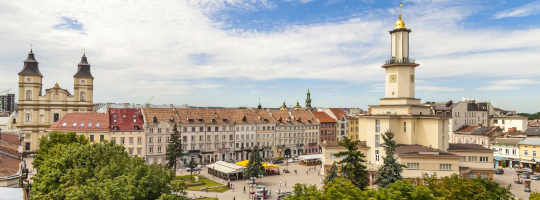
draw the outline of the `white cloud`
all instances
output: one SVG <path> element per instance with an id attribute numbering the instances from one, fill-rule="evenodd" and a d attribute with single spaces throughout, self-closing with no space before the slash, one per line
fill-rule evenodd
<path id="1" fill-rule="evenodd" d="M 420 91 L 440 92 L 457 92 L 464 91 L 464 89 L 462 88 L 443 87 L 439 86 L 433 86 L 423 85 L 419 85 L 415 87 L 417 88 L 416 89 Z"/>
<path id="2" fill-rule="evenodd" d="M 142 95 L 183 95 L 199 90 L 228 87 L 220 84 L 204 82 L 208 79 L 262 80 L 285 79 L 318 79 L 361 82 L 382 80 L 384 72 L 380 66 L 388 56 L 389 39 L 388 30 L 392 28 L 397 9 L 375 10 L 344 22 L 289 26 L 278 32 L 264 32 L 222 29 L 229 25 L 210 19 L 208 15 L 231 7 L 249 10 L 260 9 L 275 9 L 275 5 L 266 0 L 187 0 L 139 1 L 121 2 L 101 0 L 91 1 L 74 0 L 70 1 L 53 0 L 45 1 L 20 0 L 0 2 L 0 38 L 5 38 L 0 49 L 0 87 L 17 88 L 16 74 L 22 67 L 22 63 L 30 43 L 32 43 L 44 75 L 45 87 L 51 87 L 57 80 L 63 86 L 70 88 L 82 48 L 86 48 L 96 81 L 96 101 L 103 101 L 117 96 Z M 446 1 L 431 3 L 413 4 L 404 9 L 404 17 L 408 27 L 412 28 L 411 43 L 411 54 L 421 65 L 417 71 L 417 78 L 473 76 L 540 76 L 540 67 L 531 63 L 540 63 L 540 40 L 536 39 L 540 29 L 515 30 L 482 28 L 465 29 L 459 24 L 475 11 L 475 7 Z M 62 22 L 61 17 L 68 17 L 76 20 L 84 26 L 84 34 L 76 30 L 52 28 Z M 419 86 L 420 90 L 433 90 L 439 87 L 440 91 L 456 90 L 449 87 Z M 193 55 L 208 55 L 208 59 L 200 62 L 193 62 Z"/>
<path id="3" fill-rule="evenodd" d="M 503 11 L 497 12 L 494 16 L 495 19 L 499 19 L 513 17 L 521 17 L 539 14 L 540 12 L 540 1 L 536 0 L 538 1 L 531 2 L 529 3 L 516 8 L 508 9 Z"/>
<path id="4" fill-rule="evenodd" d="M 531 85 L 540 84 L 540 81 L 528 79 L 506 79 L 508 80 L 492 81 L 489 86 L 478 88 L 478 90 L 496 91 L 511 90 L 519 90 L 520 86 L 527 85 Z"/>

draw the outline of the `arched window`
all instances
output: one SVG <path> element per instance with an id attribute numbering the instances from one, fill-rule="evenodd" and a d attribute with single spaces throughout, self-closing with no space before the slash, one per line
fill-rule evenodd
<path id="1" fill-rule="evenodd" d="M 28 100 L 32 100 L 32 91 L 31 90 L 27 90 L 25 94 L 25 99 Z"/>
<path id="2" fill-rule="evenodd" d="M 83 91 L 81 91 L 80 94 L 80 101 L 85 101 L 86 97 L 86 93 Z"/>
<path id="3" fill-rule="evenodd" d="M 30 122 L 31 121 L 31 117 L 30 113 L 25 113 L 25 122 Z"/>

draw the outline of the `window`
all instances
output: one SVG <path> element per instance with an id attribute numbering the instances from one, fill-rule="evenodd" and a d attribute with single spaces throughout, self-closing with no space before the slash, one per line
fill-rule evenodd
<path id="1" fill-rule="evenodd" d="M 536 157 L 536 151 L 533 151 L 533 157 Z"/>
<path id="2" fill-rule="evenodd" d="M 380 154 L 379 156 L 379 150 L 375 150 L 375 159 L 378 163 L 379 162 L 379 158 Z"/>
<path id="3" fill-rule="evenodd" d="M 80 101 L 83 101 L 83 103 L 86 99 L 86 93 L 83 91 L 81 91 L 80 94 Z"/>
<path id="4" fill-rule="evenodd" d="M 30 151 L 30 144 L 31 143 L 27 142 L 25 144 L 25 150 Z"/>
<path id="5" fill-rule="evenodd" d="M 157 149 L 158 153 L 161 153 L 162 152 L 161 148 L 162 150 L 161 146 L 158 146 Z"/>
<path id="6" fill-rule="evenodd" d="M 211 127 L 207 127 L 207 131 L 210 132 L 212 131 Z"/>
<path id="7" fill-rule="evenodd" d="M 31 117 L 30 113 L 25 113 L 25 122 L 30 122 L 31 121 Z"/>
<path id="8" fill-rule="evenodd" d="M 141 155 L 142 149 L 143 148 L 137 148 L 137 155 Z"/>
<path id="9" fill-rule="evenodd" d="M 406 165 L 408 169 L 419 169 L 419 163 L 407 163 L 407 165 Z"/>
<path id="10" fill-rule="evenodd" d="M 191 132 L 195 132 L 195 127 L 192 127 L 191 130 Z"/>
<path id="11" fill-rule="evenodd" d="M 121 141 L 120 142 L 122 145 L 125 144 L 125 138 L 123 137 L 120 138 Z"/>
<path id="12" fill-rule="evenodd" d="M 471 162 L 476 162 L 477 161 L 477 157 L 475 156 L 468 156 L 468 161 Z"/>
<path id="13" fill-rule="evenodd" d="M 440 170 L 451 170 L 451 164 L 446 163 L 442 163 L 441 165 L 440 163 Z"/>
<path id="14" fill-rule="evenodd" d="M 480 158 L 480 162 L 484 162 L 484 163 L 488 162 L 488 157 L 481 156 Z"/>
<path id="15" fill-rule="evenodd" d="M 31 90 L 27 90 L 25 94 L 27 94 L 25 96 L 25 100 L 32 100 L 32 91 Z"/>
<path id="16" fill-rule="evenodd" d="M 153 138 L 151 137 L 148 138 L 148 143 L 153 143 Z"/>
<path id="17" fill-rule="evenodd" d="M 512 151 L 513 156 L 514 155 L 516 155 L 516 150 L 514 148 Z"/>
<path id="18" fill-rule="evenodd" d="M 162 142 L 162 138 L 160 137 L 158 137 L 158 143 L 161 143 Z"/>
<path id="19" fill-rule="evenodd" d="M 505 149 L 505 154 L 509 154 L 509 149 Z"/>
<path id="20" fill-rule="evenodd" d="M 53 116 L 53 122 L 57 122 L 59 119 L 59 114 L 58 113 L 54 113 Z"/>
<path id="21" fill-rule="evenodd" d="M 215 127 L 215 131 L 218 132 L 219 131 L 219 127 Z"/>
<path id="22" fill-rule="evenodd" d="M 142 139 L 143 138 L 139 137 L 137 139 L 137 143 L 139 146 L 142 142 Z"/>
<path id="23" fill-rule="evenodd" d="M 104 135 L 100 135 L 100 142 L 103 142 L 104 140 Z"/>
<path id="24" fill-rule="evenodd" d="M 403 132 L 405 133 L 407 130 L 407 123 L 405 122 L 403 122 Z"/>
<path id="25" fill-rule="evenodd" d="M 130 155 L 133 155 L 133 148 L 129 148 L 128 151 Z"/>
<path id="26" fill-rule="evenodd" d="M 526 155 L 528 155 L 528 150 L 524 150 L 524 155 L 528 156 Z"/>
<path id="27" fill-rule="evenodd" d="M 161 128 L 158 128 L 158 131 L 156 132 L 161 133 Z"/>
<path id="28" fill-rule="evenodd" d="M 380 143 L 380 135 L 375 135 L 375 145 L 376 147 L 380 147 L 381 146 Z"/>
<path id="29" fill-rule="evenodd" d="M 153 147 L 149 147 L 148 152 L 152 153 L 153 151 Z"/>
<path id="30" fill-rule="evenodd" d="M 380 120 L 376 120 L 375 123 L 375 131 L 376 133 L 380 132 Z"/>
<path id="31" fill-rule="evenodd" d="M 134 138 L 133 137 L 129 137 L 129 144 L 133 144 L 134 142 Z"/>
<path id="32" fill-rule="evenodd" d="M 94 135 L 90 135 L 90 142 L 94 142 Z"/>
<path id="33" fill-rule="evenodd" d="M 183 132 L 187 132 L 187 128 L 185 127 L 183 127 Z"/>

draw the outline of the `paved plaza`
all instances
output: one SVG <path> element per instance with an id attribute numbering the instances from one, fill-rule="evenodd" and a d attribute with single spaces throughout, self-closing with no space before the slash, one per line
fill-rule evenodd
<path id="1" fill-rule="evenodd" d="M 320 188 L 322 186 L 321 182 L 324 177 L 320 175 L 320 166 L 313 166 L 311 167 L 299 165 L 296 163 L 290 163 L 288 166 L 280 165 L 280 171 L 287 168 L 291 173 L 281 173 L 281 175 L 269 176 L 261 178 L 256 180 L 256 183 L 265 185 L 270 191 L 271 199 L 277 199 L 277 191 L 292 191 L 295 184 L 300 183 L 311 185 L 316 185 Z M 210 192 L 188 191 L 188 197 L 197 197 L 201 196 L 208 197 L 216 197 L 220 200 L 249 200 L 249 188 L 247 180 L 240 180 L 238 181 L 231 181 L 232 185 L 232 189 L 222 193 Z M 212 176 L 207 173 L 207 168 L 203 168 L 200 175 L 204 176 L 217 182 L 226 185 L 228 181 Z M 177 175 L 186 175 L 190 173 L 185 170 L 178 170 Z M 245 186 L 245 192 L 243 191 Z"/>
<path id="2" fill-rule="evenodd" d="M 524 192 L 524 184 L 515 184 L 514 182 L 516 175 L 516 171 L 513 169 L 505 168 L 504 170 L 504 174 L 500 175 L 494 174 L 494 181 L 498 183 L 502 186 L 507 186 L 511 185 L 511 192 L 518 198 L 523 200 L 527 200 L 529 197 L 530 193 L 526 192 Z M 531 181 L 531 193 L 534 192 L 540 192 L 540 180 L 533 180 L 527 179 Z"/>

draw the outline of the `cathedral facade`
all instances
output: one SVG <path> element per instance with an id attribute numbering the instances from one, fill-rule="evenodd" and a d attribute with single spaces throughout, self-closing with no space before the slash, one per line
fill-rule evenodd
<path id="1" fill-rule="evenodd" d="M 74 83 L 73 93 L 61 87 L 57 83 L 52 87 L 45 90 L 45 94 L 43 94 L 43 75 L 39 69 L 38 63 L 32 50 L 31 49 L 25 62 L 22 71 L 18 73 L 18 91 L 19 97 L 17 101 L 18 105 L 17 111 L 16 127 L 20 129 L 24 139 L 22 144 L 25 152 L 35 152 L 39 147 L 39 138 L 45 134 L 45 130 L 55 122 L 61 119 L 65 114 L 75 112 L 87 112 L 93 110 L 93 77 L 90 70 L 90 66 L 85 55 L 83 54 L 76 73 L 73 77 Z"/>

